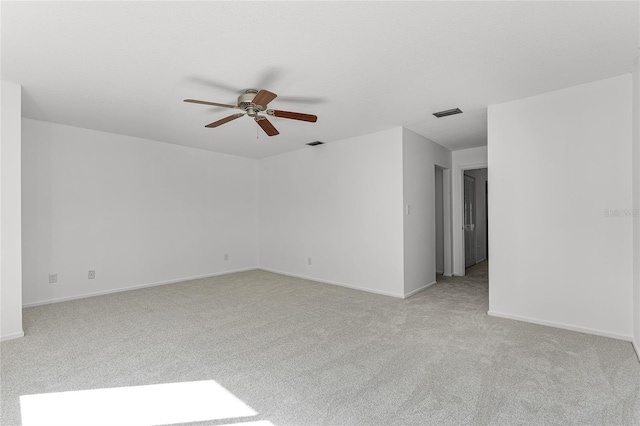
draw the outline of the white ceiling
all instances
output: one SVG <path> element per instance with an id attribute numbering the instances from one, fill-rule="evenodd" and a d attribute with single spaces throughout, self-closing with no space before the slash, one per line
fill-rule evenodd
<path id="1" fill-rule="evenodd" d="M 2 79 L 23 84 L 23 113 L 25 117 L 201 148 L 231 154 L 259 158 L 305 147 L 305 143 L 317 140 L 330 142 L 398 126 L 406 127 L 452 150 L 486 145 L 486 106 L 630 72 L 638 52 L 639 2 L 198 2 L 1 2 Z M 202 126 L 236 111 L 181 102 L 185 97 L 232 104 L 240 91 L 247 88 L 265 88 L 280 95 L 269 107 L 315 114 L 320 118 L 316 124 L 276 118 L 270 118 L 281 134 L 269 139 L 248 116 L 211 130 Z M 465 113 L 436 120 L 430 113 L 458 106 Z"/>

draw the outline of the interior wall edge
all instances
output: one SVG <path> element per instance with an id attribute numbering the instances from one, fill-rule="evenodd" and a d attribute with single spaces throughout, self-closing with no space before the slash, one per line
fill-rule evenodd
<path id="1" fill-rule="evenodd" d="M 22 234 L 24 227 L 22 216 L 22 142 L 23 137 L 21 127 L 22 85 L 3 80 L 0 83 L 0 92 L 1 96 L 0 105 L 1 121 L 0 136 L 2 142 L 0 146 L 0 299 L 0 334 L 5 339 L 21 337 L 24 333 L 21 305 L 23 300 L 22 285 L 24 275 Z"/>
<path id="2" fill-rule="evenodd" d="M 408 298 L 418 293 L 423 291 L 436 284 L 437 284 L 437 281 L 432 281 L 434 282 L 431 282 L 405 294 L 403 298 Z"/>
<path id="3" fill-rule="evenodd" d="M 362 287 L 357 286 L 336 281 L 329 280 L 287 272 L 269 268 L 263 267 L 258 267 L 257 269 L 262 271 L 269 272 L 281 275 L 286 276 L 303 279 L 320 283 L 324 284 L 328 284 L 351 289 L 386 296 L 403 299 L 408 296 L 400 294 L 378 290 Z"/>
<path id="4" fill-rule="evenodd" d="M 632 111 L 633 116 L 632 129 L 632 187 L 633 225 L 633 284 L 633 331 L 634 345 L 636 352 L 640 360 L 640 247 L 640 46 L 636 58 L 632 75 L 633 82 Z"/>
<path id="5" fill-rule="evenodd" d="M 24 337 L 25 333 L 23 332 L 17 332 L 19 333 L 7 334 L 9 335 L 0 336 L 0 342 L 2 342 L 15 339 L 18 338 Z"/>
<path id="6" fill-rule="evenodd" d="M 96 292 L 88 293 L 80 295 L 44 300 L 23 304 L 23 308 L 27 308 L 76 300 L 92 297 L 135 290 L 163 285 L 176 284 L 188 281 L 214 277 L 255 270 L 258 268 L 250 268 L 245 268 L 195 276 L 180 278 L 157 282 L 141 284 Z"/>
<path id="7" fill-rule="evenodd" d="M 568 324 L 545 320 L 500 312 L 490 310 L 486 313 L 491 316 L 507 319 L 514 320 L 545 326 L 553 327 L 566 330 L 578 332 L 621 340 L 625 341 L 632 342 L 632 336 L 608 331 L 576 326 Z"/>

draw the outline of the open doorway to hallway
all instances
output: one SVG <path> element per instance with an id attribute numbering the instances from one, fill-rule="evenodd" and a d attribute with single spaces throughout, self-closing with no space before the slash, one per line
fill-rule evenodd
<path id="1" fill-rule="evenodd" d="M 464 170 L 463 209 L 464 256 L 465 270 L 488 259 L 488 206 L 487 197 L 488 191 L 487 172 L 487 168 Z"/>
<path id="2" fill-rule="evenodd" d="M 444 169 L 436 165 L 435 168 L 435 242 L 436 264 L 436 275 L 444 275 L 444 237 L 445 233 L 444 228 L 444 194 L 443 171 Z"/>

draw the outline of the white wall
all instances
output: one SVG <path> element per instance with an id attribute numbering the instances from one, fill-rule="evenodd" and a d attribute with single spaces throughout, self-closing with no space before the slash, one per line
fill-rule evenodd
<path id="1" fill-rule="evenodd" d="M 632 208 L 631 117 L 631 75 L 625 75 L 489 107 L 488 145 L 490 257 L 490 314 L 578 330 L 630 340 L 632 333 L 632 219 L 630 215 L 609 218 L 607 211 L 627 212 Z"/>
<path id="2" fill-rule="evenodd" d="M 452 152 L 452 208 L 453 274 L 459 276 L 465 276 L 464 234 L 462 230 L 464 213 L 463 208 L 464 204 L 463 199 L 464 195 L 463 190 L 463 176 L 464 170 L 487 167 L 487 146 L 455 151 Z"/>
<path id="3" fill-rule="evenodd" d="M 230 156 L 142 139 L 32 120 L 23 118 L 23 228 L 24 304 L 29 305 L 136 287 L 257 267 L 256 235 L 257 185 L 257 160 Z M 58 283 L 48 284 L 48 273 L 58 273 Z M 88 280 L 88 270 L 96 270 L 96 279 Z M 229 253 L 230 260 L 224 261 L 224 253 Z"/>
<path id="4" fill-rule="evenodd" d="M 404 297 L 403 276 L 402 128 L 395 128 L 390 130 L 290 152 L 260 160 L 259 268 L 399 297 Z"/>
<path id="5" fill-rule="evenodd" d="M 633 220 L 634 226 L 633 238 L 634 250 L 633 248 L 634 269 L 634 343 L 637 355 L 640 357 L 640 52 L 635 64 L 633 75 L 633 153 L 632 157 L 633 171 L 633 207 L 634 215 Z"/>
<path id="6" fill-rule="evenodd" d="M 405 209 L 404 220 L 404 293 L 405 297 L 415 293 L 435 283 L 436 277 L 436 267 L 435 244 L 436 239 L 435 214 L 435 165 L 445 168 L 451 168 L 451 152 L 443 147 L 407 129 L 403 129 L 403 193 Z M 407 215 L 407 205 L 410 209 Z"/>
<path id="7" fill-rule="evenodd" d="M 488 173 L 486 168 L 474 169 L 465 171 L 464 174 L 471 176 L 475 179 L 476 205 L 476 224 L 475 222 L 476 235 L 475 254 L 476 264 L 486 259 L 487 228 L 486 225 L 486 197 L 485 188 Z"/>
<path id="8" fill-rule="evenodd" d="M 6 340 L 23 336 L 22 319 L 22 301 L 21 204 L 21 85 L 3 81 L 0 83 L 1 97 L 0 190 L 0 307 L 1 311 L 0 324 L 0 340 Z"/>

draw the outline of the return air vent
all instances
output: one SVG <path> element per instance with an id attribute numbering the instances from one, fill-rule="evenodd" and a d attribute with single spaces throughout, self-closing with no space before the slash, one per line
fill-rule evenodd
<path id="1" fill-rule="evenodd" d="M 462 111 L 458 108 L 454 108 L 456 109 L 452 109 L 438 112 L 432 114 L 438 118 L 462 113 Z"/>
<path id="2" fill-rule="evenodd" d="M 316 141 L 308 143 L 305 145 L 314 146 L 315 146 L 324 144 L 324 142 L 319 141 Z"/>

